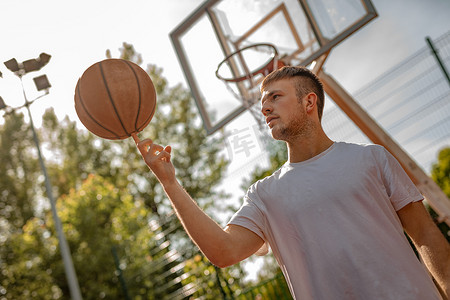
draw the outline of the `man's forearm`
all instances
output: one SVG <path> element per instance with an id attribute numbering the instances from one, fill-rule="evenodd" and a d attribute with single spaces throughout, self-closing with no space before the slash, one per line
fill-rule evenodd
<path id="1" fill-rule="evenodd" d="M 435 224 L 421 202 L 413 202 L 404 207 L 397 212 L 404 228 L 416 247 L 423 261 L 447 298 L 450 297 L 450 245 Z"/>
<path id="2" fill-rule="evenodd" d="M 230 242 L 226 240 L 229 238 L 228 233 L 224 231 L 221 227 L 204 212 L 177 181 L 172 183 L 163 185 L 165 191 L 169 198 L 176 213 L 187 233 L 200 249 L 213 264 L 220 265 L 226 253 L 226 247 Z"/>
<path id="3" fill-rule="evenodd" d="M 429 248 L 425 245 L 419 246 L 417 248 L 425 264 L 438 285 L 440 289 L 444 294 L 446 298 L 450 300 L 450 247 L 447 241 L 443 238 L 439 238 L 439 242 L 434 242 L 433 245 L 440 245 L 440 247 Z M 441 234 L 440 233 L 433 233 L 435 234 Z"/>
<path id="4" fill-rule="evenodd" d="M 164 147 L 158 144 L 154 144 L 152 140 L 148 139 L 140 141 L 137 136 L 133 136 L 137 144 L 137 146 L 146 163 L 161 183 L 173 206 L 176 213 L 188 234 L 191 238 L 208 258 L 211 262 L 216 263 L 217 258 L 222 257 L 224 246 L 228 244 L 226 241 L 228 234 L 223 229 L 201 210 L 176 179 L 174 166 L 171 162 L 171 146 Z"/>

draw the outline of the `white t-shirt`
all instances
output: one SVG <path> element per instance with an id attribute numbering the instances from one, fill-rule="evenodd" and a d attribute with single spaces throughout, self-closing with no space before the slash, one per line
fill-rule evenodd
<path id="1" fill-rule="evenodd" d="M 245 227 L 259 235 L 271 248 L 286 278 L 292 294 L 296 299 L 365 299 L 420 300 L 441 299 L 439 294 L 425 268 L 416 257 L 407 240 L 396 212 L 409 203 L 424 199 L 393 156 L 379 145 L 361 145 L 338 142 L 322 153 L 306 161 L 298 163 L 287 163 L 271 175 L 255 183 L 249 188 L 241 208 L 228 223 Z"/>

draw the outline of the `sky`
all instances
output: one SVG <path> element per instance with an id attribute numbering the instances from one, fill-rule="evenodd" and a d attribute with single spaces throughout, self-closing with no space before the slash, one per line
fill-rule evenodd
<path id="1" fill-rule="evenodd" d="M 39 72 L 31 73 L 24 77 L 26 91 L 30 99 L 36 96 L 35 89 L 31 81 L 34 75 L 46 74 L 52 86 L 49 95 L 37 101 L 32 107 L 32 112 L 35 122 L 39 127 L 41 116 L 47 107 L 53 107 L 59 116 L 69 115 L 71 119 L 76 119 L 73 103 L 74 90 L 77 80 L 86 68 L 98 61 L 105 59 L 105 50 L 110 49 L 113 56 L 118 56 L 121 45 L 125 42 L 133 44 L 137 52 L 141 53 L 145 63 L 155 64 L 164 69 L 163 75 L 169 80 L 170 85 L 181 83 L 187 87 L 185 79 L 168 34 L 195 9 L 202 4 L 204 0 L 147 0 L 130 0 L 126 2 L 113 0 L 90 0 L 68 1 L 46 0 L 39 1 L 27 0 L 18 1 L 10 0 L 2 0 L 0 4 L 2 15 L 0 61 L 4 62 L 14 57 L 20 62 L 28 59 L 35 58 L 42 52 L 52 55 L 50 62 Z M 425 45 L 424 36 L 435 38 L 450 30 L 450 0 L 372 0 L 379 16 L 332 51 L 325 65 L 327 72 L 334 76 L 349 91 L 356 90 L 395 64 Z M 0 80 L 0 95 L 8 105 L 18 106 L 24 103 L 19 80 L 1 63 L 0 70 L 4 75 Z"/>
<path id="2" fill-rule="evenodd" d="M 202 4 L 204 0 L 130 0 L 126 1 L 106 0 L 80 0 L 76 1 L 46 0 L 1 0 L 0 5 L 1 18 L 0 41 L 0 72 L 4 73 L 0 81 L 0 95 L 9 106 L 21 106 L 24 101 L 19 80 L 2 63 L 14 57 L 20 62 L 29 59 L 38 57 L 41 52 L 49 53 L 52 57 L 50 61 L 41 71 L 29 74 L 24 77 L 25 88 L 29 99 L 37 97 L 32 78 L 41 74 L 46 74 L 51 84 L 50 94 L 36 101 L 32 106 L 32 113 L 35 124 L 40 127 L 42 113 L 48 108 L 52 106 L 60 119 L 67 115 L 72 120 L 77 120 L 75 112 L 73 98 L 76 82 L 86 68 L 98 61 L 105 59 L 106 50 L 110 49 L 113 57 L 117 57 L 123 42 L 132 44 L 137 52 L 141 53 L 145 64 L 152 63 L 163 69 L 163 74 L 168 80 L 170 87 L 180 83 L 187 87 L 183 73 L 168 35 L 193 11 Z M 353 92 L 359 89 L 396 64 L 425 46 L 425 36 L 436 38 L 450 30 L 450 0 L 372 0 L 378 13 L 378 17 L 332 50 L 324 67 L 348 91 Z M 235 161 L 233 170 L 237 171 L 243 162 Z M 241 176 L 247 174 L 252 168 L 239 170 Z M 229 184 L 240 184 L 235 177 L 235 182 L 229 180 Z M 4 123 L 0 112 L 0 124 Z"/>

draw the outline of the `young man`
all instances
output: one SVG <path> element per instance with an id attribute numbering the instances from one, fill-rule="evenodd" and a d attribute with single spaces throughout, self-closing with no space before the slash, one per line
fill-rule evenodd
<path id="1" fill-rule="evenodd" d="M 383 147 L 376 145 L 360 145 L 331 141 L 320 127 L 325 95 L 319 78 L 304 67 L 284 67 L 266 76 L 261 87 L 261 100 L 262 110 L 273 139 L 286 141 L 289 161 L 276 172 L 252 185 L 245 196 L 243 205 L 223 229 L 205 214 L 178 183 L 173 166 L 170 161 L 171 148 L 158 145 L 149 140 L 141 141 L 138 146 L 147 164 L 160 181 L 186 231 L 212 263 L 220 267 L 232 265 L 254 254 L 265 254 L 269 245 L 286 278 L 293 297 L 299 299 L 440 299 L 439 293 L 427 272 L 412 250 L 403 232 L 404 229 L 414 242 L 429 271 L 447 296 L 450 292 L 450 246 L 434 224 L 421 203 L 423 198 L 397 162 Z"/>

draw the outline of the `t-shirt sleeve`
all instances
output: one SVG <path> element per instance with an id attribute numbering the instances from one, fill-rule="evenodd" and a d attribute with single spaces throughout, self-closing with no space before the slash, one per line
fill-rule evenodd
<path id="1" fill-rule="evenodd" d="M 265 241 L 264 245 L 254 254 L 258 255 L 264 255 L 268 253 L 268 246 L 263 230 L 265 222 L 264 214 L 256 204 L 255 201 L 250 198 L 249 193 L 252 193 L 247 191 L 247 194 L 244 198 L 244 202 L 240 208 L 232 217 L 228 223 L 228 225 L 237 225 L 245 228 L 255 233 Z"/>
<path id="2" fill-rule="evenodd" d="M 413 202 L 422 201 L 423 197 L 419 191 L 395 157 L 384 148 L 383 147 L 382 160 L 382 170 L 383 182 L 391 202 L 395 210 L 399 210 L 408 204 Z"/>

